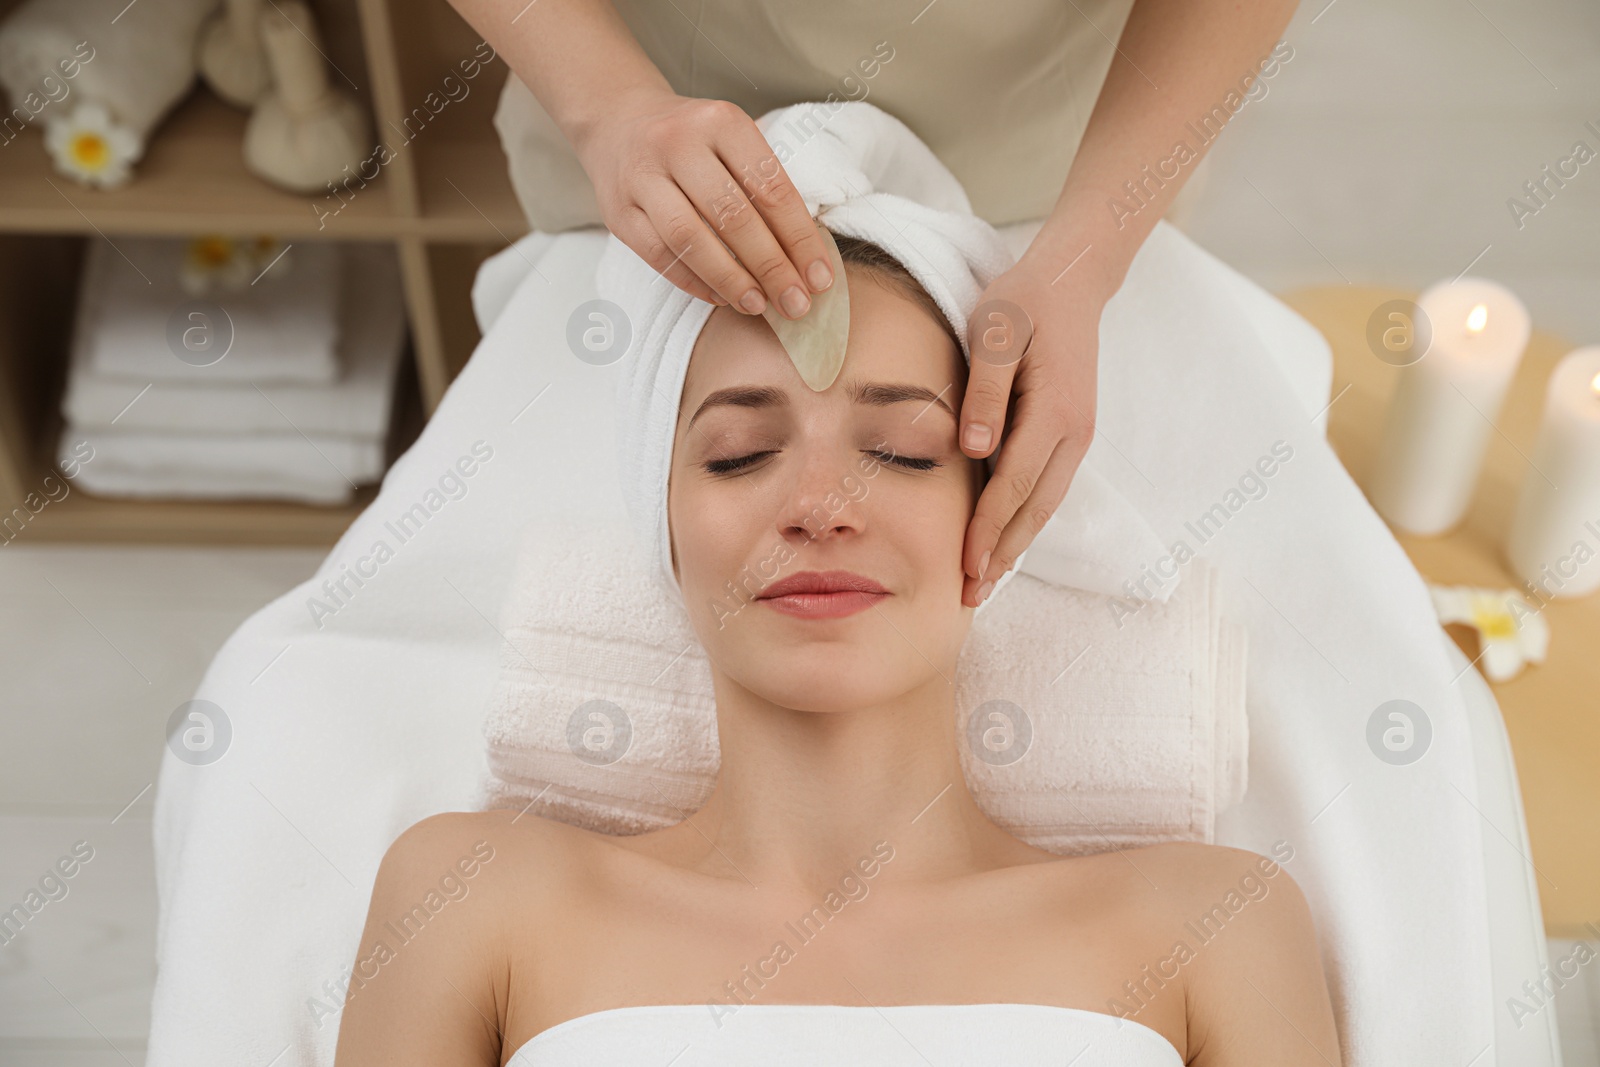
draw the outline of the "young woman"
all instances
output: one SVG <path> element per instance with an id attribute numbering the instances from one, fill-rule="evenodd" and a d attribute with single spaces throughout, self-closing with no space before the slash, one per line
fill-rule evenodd
<path id="1" fill-rule="evenodd" d="M 434 815 L 401 834 L 382 861 L 338 1038 L 337 1067 L 754 1063 L 1063 1064 L 1141 1067 L 1340 1064 L 1340 1052 L 1311 915 L 1294 880 L 1269 858 L 1221 846 L 1174 844 L 1066 858 L 1026 845 L 984 816 L 962 778 L 952 680 L 974 609 L 963 604 L 962 543 L 986 470 L 958 448 L 956 411 L 967 374 L 960 347 L 939 309 L 903 267 L 874 246 L 840 237 L 852 304 L 847 358 L 837 381 L 821 393 L 807 387 L 764 320 L 715 308 L 695 345 L 679 409 L 667 498 L 675 574 L 713 673 L 721 754 L 720 775 L 707 805 L 668 829 L 620 839 L 509 811 Z M 727 578 L 777 552 L 790 561 L 761 597 L 732 616 L 715 606 Z M 852 477 L 869 485 L 839 507 L 818 508 Z"/>

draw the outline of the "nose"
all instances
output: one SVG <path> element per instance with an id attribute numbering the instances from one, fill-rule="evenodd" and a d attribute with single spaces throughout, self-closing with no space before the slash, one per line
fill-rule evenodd
<path id="1" fill-rule="evenodd" d="M 778 517 L 779 533 L 796 549 L 815 542 L 864 532 L 864 512 L 859 505 L 864 484 L 856 460 L 857 453 L 848 447 L 818 447 L 802 444 L 803 455 L 795 466 L 792 481 L 785 488 L 785 497 Z"/>

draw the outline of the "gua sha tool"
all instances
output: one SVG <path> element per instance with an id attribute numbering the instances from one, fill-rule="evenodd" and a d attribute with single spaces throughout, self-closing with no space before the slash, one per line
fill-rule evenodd
<path id="1" fill-rule="evenodd" d="M 769 302 L 763 314 L 806 384 L 815 391 L 824 391 L 835 381 L 844 361 L 849 328 L 849 294 L 844 265 L 831 231 L 819 226 L 835 282 L 828 289 L 812 295 L 810 307 L 805 315 L 796 320 L 785 319 Z"/>

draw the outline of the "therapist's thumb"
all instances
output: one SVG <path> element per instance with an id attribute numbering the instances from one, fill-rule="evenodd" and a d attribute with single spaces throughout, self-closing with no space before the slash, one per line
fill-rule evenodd
<path id="1" fill-rule="evenodd" d="M 984 297 L 967 321 L 967 334 L 970 357 L 969 376 L 960 419 L 960 446 L 966 454 L 975 458 L 987 457 L 997 447 L 1017 368 L 1032 339 L 1034 327 L 1029 316 L 1017 303 L 1001 298 Z"/>

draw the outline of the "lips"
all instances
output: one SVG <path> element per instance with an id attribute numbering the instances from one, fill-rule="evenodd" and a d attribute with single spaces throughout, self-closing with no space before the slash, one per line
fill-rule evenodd
<path id="1" fill-rule="evenodd" d="M 832 570 L 823 572 L 810 571 L 793 574 L 767 587 L 757 600 L 783 613 L 802 618 L 838 618 L 861 612 L 890 594 L 876 581 L 856 573 L 842 570 Z"/>
<path id="2" fill-rule="evenodd" d="M 875 594 L 886 594 L 887 590 L 878 583 L 869 578 L 849 571 L 832 570 L 824 572 L 809 571 L 796 573 L 767 587 L 761 594 L 762 598 L 778 597 L 796 594 L 827 594 L 843 592 L 853 592 Z"/>

